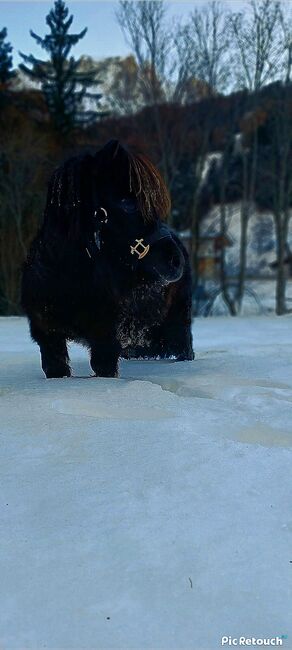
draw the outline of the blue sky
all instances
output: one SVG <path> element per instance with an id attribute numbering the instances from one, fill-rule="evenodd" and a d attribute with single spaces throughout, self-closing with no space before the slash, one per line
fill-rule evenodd
<path id="1" fill-rule="evenodd" d="M 79 56 L 83 54 L 88 54 L 98 59 L 108 56 L 125 55 L 130 52 L 115 18 L 117 3 L 110 0 L 101 1 L 97 0 L 68 0 L 67 4 L 74 15 L 74 19 L 72 29 L 77 32 L 87 26 L 88 32 L 84 38 L 74 49 L 74 55 Z M 5 26 L 8 30 L 8 37 L 14 48 L 13 53 L 14 63 L 18 64 L 20 60 L 18 53 L 19 49 L 27 54 L 32 53 L 41 57 L 44 55 L 29 34 L 30 27 L 41 36 L 46 32 L 45 18 L 53 3 L 46 0 L 29 1 L 25 0 L 14 0 L 4 1 L 0 0 L 0 29 Z M 170 16 L 186 16 L 193 8 L 204 4 L 204 0 L 175 1 L 167 0 Z M 240 0 L 230 0 L 225 3 L 235 9 L 242 9 L 244 3 Z"/>

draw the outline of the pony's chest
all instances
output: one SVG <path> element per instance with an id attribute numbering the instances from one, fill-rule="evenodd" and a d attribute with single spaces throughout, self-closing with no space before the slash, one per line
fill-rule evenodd
<path id="1" fill-rule="evenodd" d="M 148 346 L 151 340 L 151 330 L 162 321 L 165 310 L 165 306 L 164 293 L 160 286 L 151 286 L 151 288 L 144 286 L 132 292 L 125 298 L 121 301 L 118 321 L 117 334 L 122 348 L 126 348 L 130 345 Z"/>

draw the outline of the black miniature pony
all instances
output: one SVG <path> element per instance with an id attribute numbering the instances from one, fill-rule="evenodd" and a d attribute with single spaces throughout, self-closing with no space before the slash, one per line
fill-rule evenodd
<path id="1" fill-rule="evenodd" d="M 75 340 L 86 345 L 90 351 L 90 364 L 96 376 L 115 377 L 118 373 L 118 361 L 120 356 L 174 357 L 178 360 L 193 360 L 191 329 L 191 281 L 187 253 L 176 236 L 160 219 L 165 217 L 170 207 L 169 195 L 158 171 L 145 156 L 130 153 L 116 141 L 111 141 L 95 154 L 70 159 L 53 174 L 49 187 L 43 225 L 31 248 L 24 268 L 22 286 L 22 304 L 30 322 L 31 337 L 40 345 L 42 367 L 47 378 L 71 376 L 66 340 Z"/>

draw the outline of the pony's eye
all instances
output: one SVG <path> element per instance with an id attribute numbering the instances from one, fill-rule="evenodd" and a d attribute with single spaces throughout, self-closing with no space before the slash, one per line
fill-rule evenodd
<path id="1" fill-rule="evenodd" d="M 136 201 L 132 199 L 126 198 L 125 198 L 121 200 L 121 206 L 124 211 L 128 213 L 133 213 L 137 211 L 137 208 Z"/>

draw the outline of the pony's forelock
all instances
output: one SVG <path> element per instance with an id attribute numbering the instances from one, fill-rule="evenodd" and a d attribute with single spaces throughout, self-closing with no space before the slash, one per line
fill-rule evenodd
<path id="1" fill-rule="evenodd" d="M 160 173 L 146 155 L 142 154 L 138 154 L 128 153 L 129 163 L 129 189 L 134 194 L 137 199 L 140 209 L 145 221 L 153 221 L 158 217 L 162 219 L 166 219 L 170 211 L 171 205 L 170 197 L 164 181 Z"/>

